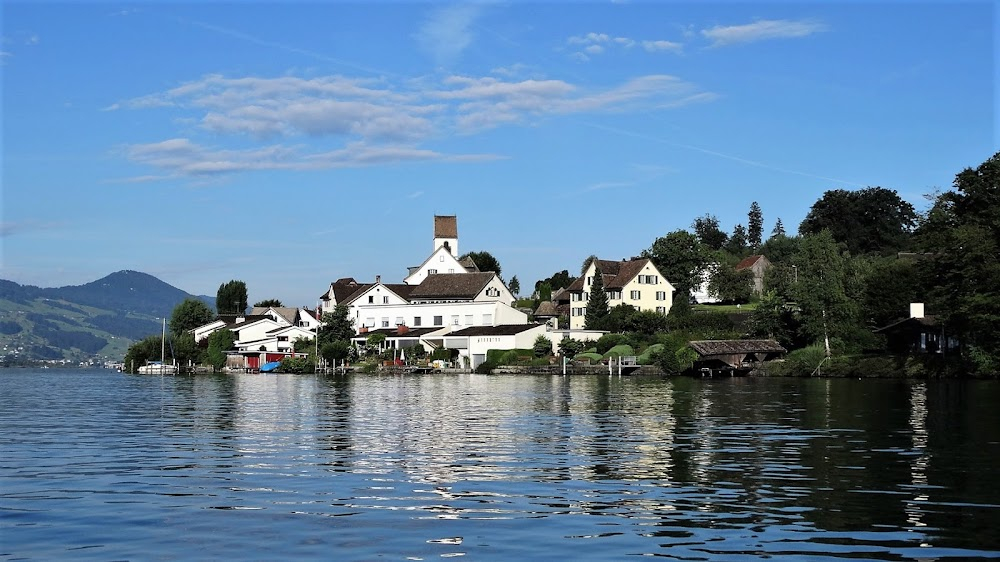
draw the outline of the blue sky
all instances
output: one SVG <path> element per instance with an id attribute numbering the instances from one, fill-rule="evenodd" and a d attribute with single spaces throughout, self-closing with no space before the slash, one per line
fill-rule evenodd
<path id="1" fill-rule="evenodd" d="M 234 278 L 247 282 L 251 301 L 278 297 L 287 305 L 313 305 L 331 281 L 344 276 L 398 282 L 431 252 L 433 214 L 458 214 L 460 252 L 489 250 L 529 292 L 535 281 L 565 268 L 574 273 L 588 254 L 614 260 L 638 254 L 659 237 L 711 212 L 727 231 L 745 220 L 752 201 L 760 203 L 768 233 L 778 217 L 791 232 L 825 190 L 886 186 L 923 210 L 925 193 L 950 187 L 956 173 L 996 152 L 996 12 L 992 2 L 522 2 L 466 4 L 361 2 L 243 3 L 57 3 L 2 2 L 2 224 L 0 231 L 0 278 L 41 286 L 81 284 L 122 269 L 142 270 L 191 293 L 214 295 L 220 284 Z"/>

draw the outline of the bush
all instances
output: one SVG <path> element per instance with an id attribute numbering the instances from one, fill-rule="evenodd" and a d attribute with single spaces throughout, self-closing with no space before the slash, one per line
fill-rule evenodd
<path id="1" fill-rule="evenodd" d="M 533 353 L 536 358 L 539 358 L 551 355 L 552 351 L 552 342 L 544 335 L 539 335 L 534 342 L 533 347 Z"/>
<path id="2" fill-rule="evenodd" d="M 638 363 L 641 365 L 648 365 L 654 363 L 653 358 L 657 353 L 661 353 L 665 346 L 661 343 L 657 343 L 651 345 L 644 350 L 643 353 L 638 356 Z"/>
<path id="3" fill-rule="evenodd" d="M 635 355 L 634 349 L 632 346 L 625 344 L 621 344 L 613 347 L 605 353 L 603 354 L 603 358 L 606 359 L 613 357 L 628 356 Z"/>
<path id="4" fill-rule="evenodd" d="M 585 360 L 591 363 L 599 363 L 603 359 L 602 355 L 595 353 L 588 352 L 586 353 L 577 354 L 574 358 L 574 360 L 582 361 Z"/>
<path id="5" fill-rule="evenodd" d="M 604 354 L 614 347 L 624 343 L 628 343 L 626 335 L 618 333 L 611 333 L 601 336 L 596 342 L 596 349 L 597 353 Z"/>
<path id="6" fill-rule="evenodd" d="M 430 361 L 440 360 L 445 361 L 455 361 L 459 355 L 459 351 L 457 349 L 441 348 L 437 348 L 429 356 Z"/>

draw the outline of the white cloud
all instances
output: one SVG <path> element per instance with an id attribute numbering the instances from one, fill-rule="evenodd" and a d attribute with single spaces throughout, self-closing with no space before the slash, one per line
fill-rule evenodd
<path id="1" fill-rule="evenodd" d="M 826 31 L 827 27 L 819 22 L 804 20 L 797 21 L 787 20 L 759 20 L 749 24 L 729 26 L 717 26 L 702 30 L 701 34 L 712 41 L 712 46 L 722 46 L 741 43 L 747 43 L 770 39 L 804 37 L 819 32 Z"/>
<path id="2" fill-rule="evenodd" d="M 475 38 L 472 28 L 473 23 L 482 15 L 485 6 L 474 4 L 459 4 L 438 9 L 433 12 L 423 24 L 414 38 L 422 49 L 430 54 L 439 65 L 449 65 L 456 61 L 463 51 L 472 43 Z"/>
<path id="3" fill-rule="evenodd" d="M 510 80 L 491 76 L 480 77 L 453 75 L 438 79 L 396 83 L 331 76 L 306 79 L 292 77 L 260 78 L 232 78 L 210 75 L 166 91 L 113 104 L 107 110 L 166 111 L 177 127 L 188 132 L 185 137 L 128 146 L 122 153 L 133 162 L 167 172 L 167 176 L 153 175 L 127 179 L 131 182 L 150 181 L 167 177 L 204 177 L 241 171 L 275 169 L 318 169 L 421 160 L 457 161 L 498 157 L 490 154 L 448 154 L 422 148 L 422 144 L 432 139 L 460 134 L 471 134 L 505 125 L 530 123 L 554 115 L 618 112 L 673 108 L 714 99 L 716 95 L 672 75 L 647 75 L 605 88 L 581 88 L 565 80 L 547 79 Z M 188 137 L 200 130 L 210 134 L 217 146 L 209 148 Z M 306 151 L 302 146 L 323 142 L 325 148 Z"/>
<path id="4" fill-rule="evenodd" d="M 682 52 L 684 46 L 680 43 L 663 40 L 657 40 L 655 41 L 642 41 L 642 45 L 645 50 L 651 52 L 665 51 L 678 52 Z"/>
<path id="5" fill-rule="evenodd" d="M 640 41 L 626 37 L 613 37 L 607 34 L 591 32 L 585 35 L 568 37 L 566 43 L 578 48 L 569 55 L 582 63 L 590 60 L 590 55 L 598 55 L 608 52 L 612 49 L 621 49 L 628 50 L 640 43 L 647 52 L 655 52 L 666 51 L 678 53 L 682 52 L 684 46 L 680 43 L 664 40 L 644 40 Z"/>

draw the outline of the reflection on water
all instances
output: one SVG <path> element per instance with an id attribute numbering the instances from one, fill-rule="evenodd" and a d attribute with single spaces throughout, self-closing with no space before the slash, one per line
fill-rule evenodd
<path id="1" fill-rule="evenodd" d="M 993 382 L 938 382 L 747 379 L 716 380 L 538 376 L 302 376 L 268 375 L 149 377 L 98 371 L 0 371 L 0 556 L 7 558 L 201 558 L 266 558 L 424 559 L 465 555 L 476 559 L 573 557 L 600 561 L 644 554 L 691 561 L 789 556 L 814 559 L 857 558 L 889 560 L 1000 557 L 1000 493 L 996 484 L 1000 454 L 1000 384 Z"/>

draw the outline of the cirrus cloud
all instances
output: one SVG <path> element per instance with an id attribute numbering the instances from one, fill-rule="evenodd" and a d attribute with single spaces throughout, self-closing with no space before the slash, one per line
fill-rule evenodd
<path id="1" fill-rule="evenodd" d="M 748 24 L 728 26 L 717 26 L 702 30 L 701 34 L 712 42 L 712 46 L 723 46 L 742 43 L 748 43 L 771 39 L 804 37 L 818 32 L 827 31 L 826 25 L 819 22 L 807 20 L 758 20 Z"/>

